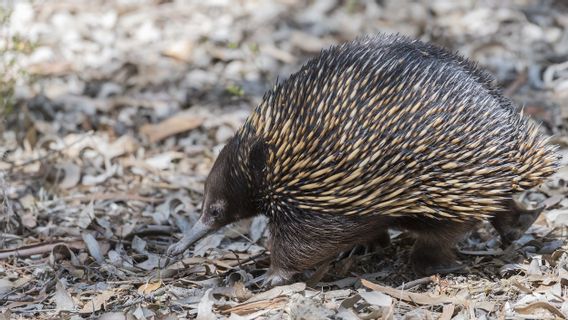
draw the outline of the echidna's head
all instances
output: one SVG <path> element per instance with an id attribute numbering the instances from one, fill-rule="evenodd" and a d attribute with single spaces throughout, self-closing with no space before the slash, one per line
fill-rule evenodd
<path id="1" fill-rule="evenodd" d="M 236 221 L 259 214 L 258 202 L 259 182 L 266 159 L 266 149 L 265 144 L 256 140 L 245 140 L 237 136 L 230 140 L 220 153 L 213 166 L 205 183 L 205 190 L 201 216 L 190 232 L 194 241 L 221 227 Z"/>

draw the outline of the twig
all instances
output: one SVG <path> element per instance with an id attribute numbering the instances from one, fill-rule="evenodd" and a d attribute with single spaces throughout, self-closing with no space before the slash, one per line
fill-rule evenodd
<path id="1" fill-rule="evenodd" d="M 29 246 L 22 247 L 14 249 L 6 250 L 0 250 L 0 259 L 5 259 L 14 256 L 20 257 L 25 256 L 29 256 L 42 253 L 51 252 L 56 246 L 60 245 L 64 245 L 71 248 L 76 249 L 84 249 L 86 244 L 81 240 L 75 240 L 70 242 L 57 242 L 49 244 L 41 244 Z"/>
<path id="2" fill-rule="evenodd" d="M 404 283 L 395 289 L 402 290 L 408 290 L 417 286 L 428 284 L 433 281 L 432 278 L 433 277 L 426 277 L 418 279 L 405 283 Z"/>

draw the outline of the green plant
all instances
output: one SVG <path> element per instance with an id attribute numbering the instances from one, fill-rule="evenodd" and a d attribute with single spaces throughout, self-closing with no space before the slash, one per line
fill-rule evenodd
<path id="1" fill-rule="evenodd" d="M 226 87 L 226 93 L 227 91 L 230 95 L 238 97 L 242 97 L 244 96 L 244 92 L 243 88 L 237 85 L 232 84 Z"/>
<path id="2" fill-rule="evenodd" d="M 18 81 L 27 79 L 27 74 L 18 64 L 18 59 L 25 55 L 32 53 L 34 49 L 34 45 L 29 41 L 16 34 L 12 34 L 9 25 L 12 11 L 6 6 L 0 6 L 0 114 L 2 118 L 13 111 L 15 103 L 15 88 Z"/>

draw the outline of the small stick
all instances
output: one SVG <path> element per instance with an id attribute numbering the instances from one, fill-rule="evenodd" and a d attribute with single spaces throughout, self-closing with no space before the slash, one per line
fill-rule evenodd
<path id="1" fill-rule="evenodd" d="M 415 287 L 421 285 L 426 284 L 430 284 L 428 283 L 432 282 L 432 277 L 426 277 L 418 279 L 417 279 L 401 285 L 402 286 L 397 287 L 398 290 L 407 290 Z"/>
<path id="2" fill-rule="evenodd" d="M 49 244 L 40 244 L 22 247 L 13 249 L 5 250 L 0 250 L 0 260 L 14 256 L 18 257 L 29 256 L 37 254 L 46 253 L 51 251 L 58 245 L 64 245 L 71 248 L 76 249 L 81 249 L 85 248 L 85 243 L 81 240 L 73 240 L 75 241 L 65 242 L 61 241 Z"/>

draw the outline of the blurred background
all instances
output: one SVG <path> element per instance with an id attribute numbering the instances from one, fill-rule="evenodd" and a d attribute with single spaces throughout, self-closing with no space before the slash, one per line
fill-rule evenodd
<path id="1" fill-rule="evenodd" d="M 1 260 L 0 275 L 10 282 L 10 295 L 0 296 L 0 304 L 33 295 L 33 288 L 48 288 L 43 292 L 52 293 L 65 287 L 72 297 L 83 289 L 71 284 L 136 278 L 134 271 L 152 272 L 165 267 L 161 256 L 177 230 L 186 228 L 198 215 L 205 178 L 220 148 L 232 136 L 267 89 L 284 79 L 324 48 L 367 34 L 398 33 L 440 45 L 471 58 L 493 74 L 508 96 L 538 121 L 561 147 L 567 146 L 566 125 L 568 113 L 568 2 L 560 0 L 413 1 L 409 0 L 267 0 L 145 1 L 141 0 L 29 1 L 1 0 L 0 15 L 0 165 L 0 246 L 8 260 Z M 249 257 L 263 252 L 263 221 L 257 220 L 233 227 L 201 244 L 197 256 L 223 256 L 229 249 Z M 62 271 L 55 261 L 69 259 L 53 253 L 53 247 L 36 246 L 54 241 L 74 250 L 78 256 Z M 218 277 L 219 272 L 201 269 L 190 272 L 185 267 L 173 270 L 196 281 Z M 545 222 L 548 232 L 568 222 L 566 209 Z M 478 249 L 494 246 L 488 235 L 472 245 Z M 31 250 L 18 259 L 9 253 L 17 247 Z M 40 276 L 16 287 L 14 280 L 36 274 Z M 51 297 L 43 302 L 47 308 L 61 307 Z M 376 269 L 397 268 L 392 259 Z M 93 265 L 87 277 L 78 265 Z M 67 279 L 64 286 L 56 287 L 55 277 Z M 545 196 L 537 194 L 528 200 L 541 202 Z M 109 300 L 109 305 L 120 306 L 124 300 Z M 81 301 L 71 302 L 72 307 L 81 308 Z M 406 279 L 401 276 L 390 279 L 398 283 Z M 101 264 L 115 268 L 102 271 Z"/>

